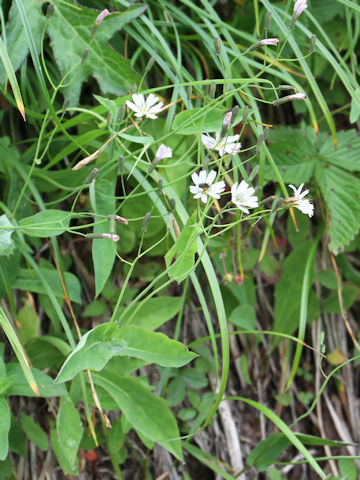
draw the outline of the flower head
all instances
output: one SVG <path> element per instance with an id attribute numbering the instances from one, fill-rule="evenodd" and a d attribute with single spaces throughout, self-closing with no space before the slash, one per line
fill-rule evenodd
<path id="1" fill-rule="evenodd" d="M 233 185 L 231 189 L 232 197 L 232 202 L 241 210 L 248 215 L 249 211 L 246 207 L 253 208 L 258 207 L 258 199 L 256 195 L 254 195 L 255 191 L 254 187 L 249 187 L 246 181 L 242 180 L 239 185 L 238 181 Z"/>
<path id="2" fill-rule="evenodd" d="M 164 144 L 161 144 L 157 150 L 155 156 L 155 161 L 158 162 L 166 158 L 172 158 L 172 149 Z"/>
<path id="3" fill-rule="evenodd" d="M 261 40 L 255 44 L 253 44 L 250 48 L 249 46 L 249 51 L 253 51 L 262 46 L 268 45 L 273 46 L 277 46 L 279 41 L 279 38 L 267 38 Z"/>
<path id="4" fill-rule="evenodd" d="M 133 94 L 132 97 L 133 102 L 127 100 L 126 105 L 135 112 L 135 117 L 141 117 L 145 116 L 147 118 L 156 119 L 158 113 L 162 110 L 163 102 L 156 103 L 159 101 L 159 97 L 153 94 L 149 94 L 145 100 L 144 94 Z"/>
<path id="5" fill-rule="evenodd" d="M 308 6 L 307 4 L 307 0 L 297 0 L 295 3 L 294 7 L 292 20 L 291 23 L 290 28 L 293 28 L 295 24 L 297 19 L 301 14 Z"/>
<path id="6" fill-rule="evenodd" d="M 207 134 L 202 134 L 201 137 L 202 143 L 210 150 L 217 150 L 222 157 L 226 153 L 231 154 L 239 152 L 241 148 L 241 144 L 238 142 L 240 135 L 236 135 L 224 137 L 221 137 L 221 132 L 219 131 L 215 133 L 215 138 Z"/>
<path id="7" fill-rule="evenodd" d="M 273 104 L 276 106 L 280 105 L 289 101 L 298 100 L 305 100 L 307 97 L 308 96 L 304 93 L 298 92 L 293 94 L 285 96 L 273 101 Z"/>
<path id="8" fill-rule="evenodd" d="M 206 204 L 209 196 L 216 199 L 220 199 L 220 195 L 225 189 L 225 182 L 223 181 L 213 183 L 218 173 L 214 170 L 212 170 L 207 174 L 206 170 L 201 170 L 198 175 L 195 171 L 191 176 L 195 185 L 190 186 L 190 191 L 194 196 L 195 199 L 201 198 L 201 201 Z"/>
<path id="9" fill-rule="evenodd" d="M 98 26 L 104 19 L 105 18 L 109 15 L 110 15 L 110 11 L 109 13 L 108 9 L 103 9 L 105 10 L 102 10 L 95 20 L 95 25 Z"/>
<path id="10" fill-rule="evenodd" d="M 303 199 L 309 192 L 308 188 L 302 192 L 304 184 L 303 182 L 298 189 L 292 185 L 288 185 L 294 192 L 294 196 L 286 199 L 285 200 L 286 203 L 292 203 L 293 206 L 298 209 L 303 213 L 309 215 L 307 216 L 312 217 L 314 212 L 314 207 L 308 199 Z"/>

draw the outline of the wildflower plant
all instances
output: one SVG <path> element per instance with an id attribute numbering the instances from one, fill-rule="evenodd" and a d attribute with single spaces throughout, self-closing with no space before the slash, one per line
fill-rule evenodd
<path id="1" fill-rule="evenodd" d="M 188 479 L 183 452 L 227 478 L 241 478 L 246 470 L 261 471 L 273 465 L 281 449 L 293 444 L 304 460 L 309 478 L 314 473 L 325 480 L 325 469 L 307 445 L 344 446 L 329 439 L 295 434 L 293 426 L 311 413 L 322 392 L 317 389 L 311 409 L 306 411 L 307 392 L 293 391 L 302 400 L 290 412 L 302 412 L 293 424 L 287 424 L 285 388 L 291 389 L 303 357 L 309 366 L 315 353 L 316 386 L 326 374 L 324 387 L 336 372 L 339 383 L 341 358 L 336 344 L 332 344 L 333 372 L 323 366 L 325 342 L 320 340 L 320 325 L 314 327 L 324 306 L 326 325 L 334 325 L 334 313 L 344 320 L 341 340 L 348 332 L 348 358 L 355 353 L 359 343 L 344 309 L 337 254 L 350 287 L 345 305 L 355 300 L 359 280 L 343 250 L 358 247 L 356 236 L 360 226 L 358 162 L 360 139 L 354 131 L 339 132 L 313 66 L 318 54 L 333 72 L 327 86 L 346 90 L 354 123 L 360 118 L 353 42 L 349 43 L 343 59 L 320 29 L 316 45 L 311 39 L 319 17 L 304 0 L 292 2 L 292 8 L 265 0 L 254 2 L 254 15 L 223 18 L 210 2 L 167 2 L 145 5 L 106 1 L 101 12 L 73 2 L 57 2 L 45 18 L 41 6 L 15 0 L 4 28 L 8 39 L 16 38 L 20 20 L 25 43 L 17 57 L 0 41 L 3 80 L 9 78 L 15 102 L 8 90 L 2 91 L 12 114 L 4 113 L 4 135 L 0 140 L 3 158 L 0 163 L 2 192 L 0 223 L 0 323 L 14 355 L 9 362 L 8 345 L 1 363 L 0 473 L 12 470 L 13 455 L 27 455 L 12 439 L 22 429 L 41 454 L 51 448 L 64 475 L 95 474 L 99 463 L 122 479 L 127 472 L 127 455 L 144 478 L 161 478 L 158 444 L 166 450 L 166 471 Z M 257 443 L 250 455 L 241 450 L 242 435 L 223 435 L 229 444 L 216 459 L 198 448 L 192 438 L 200 432 L 215 432 L 216 413 L 227 433 L 238 429 L 224 398 L 240 387 L 232 399 L 235 405 L 260 412 L 267 432 L 272 421 L 279 431 Z M 50 404 L 52 416 L 33 419 L 33 405 L 15 419 L 16 396 L 52 398 L 48 403 L 36 398 L 42 409 Z M 335 272 L 313 275 L 320 244 Z M 347 23 L 352 29 L 352 5 L 345 1 Z M 306 340 L 306 325 L 312 323 L 316 335 Z M 29 122 L 20 124 L 12 103 Z M 271 377 L 276 396 L 261 379 Z M 331 292 L 321 303 L 317 297 L 326 287 Z M 301 25 L 304 10 L 309 9 L 308 26 Z M 34 71 L 22 63 L 31 54 Z M 301 115 L 301 126 L 284 125 L 290 117 L 294 124 Z M 22 62 L 20 89 L 15 72 Z M 226 451 L 239 452 L 236 458 L 226 458 Z M 311 390 L 305 378 L 298 384 Z"/>

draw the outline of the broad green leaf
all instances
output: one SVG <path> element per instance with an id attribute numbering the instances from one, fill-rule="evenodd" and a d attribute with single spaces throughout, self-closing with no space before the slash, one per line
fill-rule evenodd
<path id="1" fill-rule="evenodd" d="M 55 380 L 55 384 L 61 383 L 70 380 L 78 373 L 83 370 L 88 369 L 99 371 L 104 368 L 108 361 L 127 346 L 125 341 L 115 336 L 118 329 L 118 325 L 107 323 L 102 324 L 87 332 L 80 340 L 78 344 L 71 354 L 70 354 L 61 368 Z"/>
<path id="2" fill-rule="evenodd" d="M 82 314 L 85 318 L 87 316 L 91 317 L 95 317 L 103 315 L 107 310 L 107 306 L 105 302 L 98 300 L 91 302 L 85 309 Z"/>
<path id="3" fill-rule="evenodd" d="M 107 215 L 114 215 L 115 209 L 115 198 L 114 193 L 115 183 L 105 179 L 96 182 L 92 182 L 90 186 L 90 193 L 91 205 L 95 215 L 95 224 L 93 230 L 94 234 L 109 233 L 114 233 L 109 231 L 109 221 L 103 221 Z M 116 249 L 114 241 L 110 239 L 98 239 L 94 238 L 92 244 L 92 256 L 94 265 L 96 290 L 95 294 L 96 298 L 101 292 L 111 272 L 116 256 Z"/>
<path id="4" fill-rule="evenodd" d="M 8 454 L 9 445 L 8 436 L 10 429 L 11 421 L 10 410 L 7 401 L 4 397 L 0 397 L 0 460 L 5 460 Z"/>
<path id="5" fill-rule="evenodd" d="M 356 101 L 356 98 L 353 98 L 351 102 L 350 122 L 350 123 L 354 123 L 359 119 L 360 115 L 360 106 L 358 101 Z M 360 98 L 360 87 L 355 90 L 355 91 L 358 98 Z"/>
<path id="6" fill-rule="evenodd" d="M 127 23 L 143 13 L 147 6 L 141 5 L 132 5 L 126 12 L 115 12 L 105 18 L 97 28 L 91 40 L 91 34 L 94 28 L 95 20 L 100 12 L 77 4 L 73 0 L 69 2 L 63 2 L 59 0 L 54 0 L 55 10 L 48 23 L 48 32 L 50 36 L 55 58 L 63 76 L 69 74 L 67 84 L 64 88 L 64 97 L 70 99 L 70 106 L 77 106 L 82 84 L 91 76 L 95 77 L 103 93 L 112 93 L 118 95 L 125 95 L 132 85 L 139 81 L 140 77 L 132 70 L 130 60 L 126 59 L 111 47 L 108 42 L 113 35 Z M 88 51 L 86 60 L 82 62 L 85 49 Z"/>
<path id="7" fill-rule="evenodd" d="M 35 277 L 32 271 L 25 269 L 20 269 L 18 277 L 13 284 L 12 287 L 22 290 L 45 294 L 46 292 L 40 280 Z M 70 301 L 81 304 L 81 286 L 77 277 L 71 273 L 65 271 L 64 276 Z M 64 295 L 63 289 L 60 281 L 58 272 L 54 269 L 52 270 L 45 268 L 41 268 L 41 272 L 45 278 L 55 296 L 60 299 L 63 299 Z"/>
<path id="8" fill-rule="evenodd" d="M 284 333 L 291 334 L 295 331 L 299 324 L 300 306 L 302 283 L 302 279 L 304 275 L 306 262 L 303 260 L 308 257 L 311 246 L 311 241 L 306 241 L 290 253 L 283 263 L 283 270 L 280 279 L 275 288 L 275 305 L 274 314 L 275 318 L 273 330 Z M 313 313 L 309 307 L 308 316 L 308 321 L 313 319 Z M 280 340 L 274 340 L 275 344 Z"/>
<path id="9" fill-rule="evenodd" d="M 117 325 L 108 323 L 97 326 L 84 335 L 75 349 L 69 356 L 62 367 L 54 383 L 60 383 L 71 379 L 79 372 L 88 368 L 97 371 L 102 370 L 110 359 L 115 356 L 121 356 L 137 358 L 148 363 L 154 363 L 166 367 L 179 367 L 184 365 L 197 356 L 196 354 L 189 352 L 183 344 L 171 339 L 160 333 L 151 332 L 139 327 L 129 326 L 121 328 Z"/>
<path id="10" fill-rule="evenodd" d="M 120 330 L 121 339 L 125 340 L 127 346 L 124 350 L 119 352 L 119 356 L 128 356 L 138 358 L 146 361 L 150 363 L 155 363 L 164 367 L 180 367 L 186 364 L 199 355 L 189 351 L 182 343 L 170 339 L 162 333 L 150 332 L 142 328 L 133 326 L 126 326 Z"/>
<path id="11" fill-rule="evenodd" d="M 176 115 L 172 124 L 172 129 L 178 134 L 186 135 L 207 132 L 213 132 L 221 130 L 223 121 L 224 120 L 225 110 L 216 108 L 208 109 L 210 108 L 195 108 L 191 110 L 186 110 Z"/>
<path id="12" fill-rule="evenodd" d="M 78 459 L 75 465 L 70 463 L 65 455 L 61 446 L 56 428 L 52 428 L 50 432 L 50 437 L 52 449 L 57 459 L 60 466 L 61 466 L 62 470 L 65 474 L 74 475 L 79 475 L 78 463 Z"/>
<path id="13" fill-rule="evenodd" d="M 326 142 L 324 142 L 319 150 L 319 154 L 324 162 L 327 162 L 346 170 L 353 171 L 360 171 L 360 138 L 355 130 L 350 130 L 346 131 L 342 131 L 338 133 L 338 147 L 335 149 L 331 138 L 328 138 Z"/>
<path id="14" fill-rule="evenodd" d="M 130 323 L 132 324 L 150 331 L 155 330 L 172 318 L 180 311 L 182 304 L 182 297 L 165 297 L 157 297 L 144 300 L 127 314 L 127 318 L 130 318 Z"/>
<path id="15" fill-rule="evenodd" d="M 287 127 L 277 127 L 270 134 L 268 139 L 270 152 L 276 160 L 276 164 L 285 183 L 290 183 L 299 184 L 308 182 L 311 178 L 315 169 L 317 152 L 315 147 L 303 131 Z M 266 166 L 265 175 L 267 179 L 276 181 L 276 177 L 271 166 Z"/>
<path id="16" fill-rule="evenodd" d="M 31 442 L 38 446 L 42 451 L 46 451 L 48 448 L 48 440 L 47 436 L 43 430 L 38 424 L 33 421 L 31 417 L 30 417 L 23 412 L 21 414 L 21 422 L 25 433 Z"/>
<path id="17" fill-rule="evenodd" d="M 194 258 L 197 251 L 197 240 L 200 232 L 200 228 L 196 221 L 196 210 L 189 218 L 182 231 L 179 237 L 169 251 L 165 254 L 165 260 L 169 277 L 171 279 L 180 283 L 190 274 L 194 266 Z"/>
<path id="18" fill-rule="evenodd" d="M 18 326 L 18 335 L 21 342 L 25 345 L 29 340 L 38 336 L 40 327 L 40 322 L 38 316 L 33 307 L 29 305 L 26 305 L 20 309 L 18 313 L 18 320 L 17 318 Z"/>
<path id="19" fill-rule="evenodd" d="M 83 433 L 82 423 L 79 414 L 70 397 L 67 396 L 62 398 L 61 397 L 59 410 L 56 419 L 56 429 L 60 447 L 69 464 L 72 469 L 76 466 L 78 460 L 77 453 Z"/>
<path id="20" fill-rule="evenodd" d="M 8 377 L 13 379 L 13 383 L 6 393 L 10 396 L 20 396 L 35 397 L 36 395 L 30 387 L 25 377 L 19 364 L 15 362 L 7 363 L 7 373 Z M 53 379 L 38 369 L 31 368 L 31 372 L 39 388 L 39 395 L 43 397 L 61 397 L 67 394 L 67 391 L 64 385 L 55 385 Z"/>
<path id="21" fill-rule="evenodd" d="M 137 378 L 133 378 L 117 377 L 115 383 L 112 378 L 107 378 L 98 374 L 93 375 L 95 383 L 103 388 L 116 402 L 119 408 L 123 413 L 134 429 L 144 436 L 161 445 L 174 455 L 178 459 L 182 461 L 182 454 L 178 428 L 175 420 L 165 400 L 156 396 L 141 384 Z"/>
<path id="22" fill-rule="evenodd" d="M 356 480 L 359 478 L 358 475 L 358 469 L 354 461 L 350 459 L 339 459 L 338 461 L 338 465 L 340 473 L 340 474 L 348 480 Z"/>
<path id="23" fill-rule="evenodd" d="M 27 457 L 27 450 L 26 437 L 17 419 L 13 413 L 11 413 L 11 425 L 9 435 L 9 450 L 20 455 L 25 458 Z"/>
<path id="24" fill-rule="evenodd" d="M 21 219 L 19 225 L 22 229 L 23 233 L 30 236 L 41 237 L 50 237 L 62 234 L 69 226 L 72 213 L 60 210 L 50 209 L 39 212 L 32 216 Z"/>
<path id="25" fill-rule="evenodd" d="M 231 313 L 230 318 L 229 316 L 229 321 L 235 325 L 240 329 L 251 330 L 255 329 L 255 312 L 253 307 L 248 304 L 240 305 L 235 308 Z"/>
<path id="26" fill-rule="evenodd" d="M 344 248 L 355 236 L 358 232 L 360 227 L 360 181 L 353 175 L 335 166 L 327 164 L 323 164 L 317 167 L 316 172 L 316 178 L 328 209 L 329 224 L 327 233 L 328 239 L 329 249 L 335 254 L 341 253 Z"/>
<path id="27" fill-rule="evenodd" d="M 19 12 L 15 2 L 13 2 L 9 13 L 9 20 L 6 26 L 6 46 L 9 57 L 15 71 L 18 70 L 28 54 L 28 45 L 25 40 L 24 42 L 25 34 L 22 22 L 19 19 Z M 45 18 L 42 12 L 42 3 L 35 0 L 22 0 L 23 5 L 31 30 L 35 44 L 36 49 L 40 52 L 41 36 L 45 22 Z M 0 83 L 4 84 L 6 77 L 6 73 L 2 64 L 0 64 Z"/>
<path id="28" fill-rule="evenodd" d="M 14 247 L 13 242 L 11 237 L 14 230 L 13 225 L 8 219 L 5 214 L 0 216 L 0 255 L 8 255 L 14 251 Z"/>

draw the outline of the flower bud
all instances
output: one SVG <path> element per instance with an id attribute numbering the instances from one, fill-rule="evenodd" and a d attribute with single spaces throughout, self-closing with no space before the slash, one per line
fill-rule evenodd
<path id="1" fill-rule="evenodd" d="M 306 94 L 298 92 L 299 93 L 292 94 L 273 101 L 274 106 L 277 106 L 281 104 L 285 103 L 289 101 L 296 100 L 304 100 L 307 98 Z"/>
<path id="2" fill-rule="evenodd" d="M 243 110 L 243 116 L 242 121 L 244 125 L 247 124 L 248 113 L 249 111 L 249 107 L 246 105 Z"/>
<path id="3" fill-rule="evenodd" d="M 118 215 L 113 216 L 114 220 L 125 225 L 128 225 L 128 220 L 125 218 Z"/>
<path id="4" fill-rule="evenodd" d="M 151 69 L 155 61 L 155 56 L 152 56 L 149 60 L 145 68 L 145 73 L 149 72 Z"/>
<path id="5" fill-rule="evenodd" d="M 316 42 L 317 38 L 315 34 L 314 33 L 311 37 L 310 46 L 310 51 L 312 54 L 315 50 L 316 46 Z"/>
<path id="6" fill-rule="evenodd" d="M 208 83 L 203 86 L 204 96 L 208 96 L 209 92 L 210 85 Z M 205 79 L 205 81 L 208 81 L 208 79 Z"/>
<path id="7" fill-rule="evenodd" d="M 169 201 L 170 206 L 170 210 L 173 211 L 175 210 L 175 199 L 173 198 L 172 197 Z"/>
<path id="8" fill-rule="evenodd" d="M 48 19 L 53 15 L 54 9 L 54 4 L 50 3 L 49 4 L 47 8 L 46 14 L 46 18 Z"/>
<path id="9" fill-rule="evenodd" d="M 216 84 L 215 82 L 211 82 L 209 92 L 209 96 L 211 99 L 215 98 L 216 94 Z"/>
<path id="10" fill-rule="evenodd" d="M 264 29 L 267 31 L 269 29 L 272 17 L 272 12 L 270 11 L 268 11 L 266 15 L 265 20 Z"/>
<path id="11" fill-rule="evenodd" d="M 294 28 L 296 22 L 298 18 L 301 14 L 307 7 L 307 0 L 297 0 L 294 6 L 293 15 L 291 23 L 289 28 Z"/>
<path id="12" fill-rule="evenodd" d="M 259 167 L 260 166 L 256 165 L 251 172 L 248 179 L 248 183 L 250 184 L 254 179 L 258 173 L 259 169 Z"/>
<path id="13" fill-rule="evenodd" d="M 121 156 L 119 158 L 119 170 L 121 175 L 125 174 L 124 173 L 125 167 L 124 162 L 124 158 L 125 157 Z"/>
<path id="14" fill-rule="evenodd" d="M 119 117 L 119 121 L 123 121 L 124 117 L 125 119 L 126 111 L 126 103 L 122 103 L 120 107 Z"/>
<path id="15" fill-rule="evenodd" d="M 110 15 L 110 12 L 106 9 L 104 9 L 97 17 L 95 20 L 95 26 L 97 27 L 104 19 L 105 18 L 109 15 Z"/>
<path id="16" fill-rule="evenodd" d="M 279 41 L 279 39 L 277 38 L 266 38 L 268 39 L 263 39 L 261 40 L 257 43 L 251 46 L 251 47 L 247 50 L 252 51 L 262 46 L 269 46 L 267 45 L 273 46 L 277 46 Z"/>
<path id="17" fill-rule="evenodd" d="M 222 51 L 222 43 L 220 37 L 215 37 L 214 40 L 215 51 L 216 55 L 220 55 Z"/>
<path id="18" fill-rule="evenodd" d="M 187 97 L 188 100 L 191 100 L 192 95 L 193 91 L 193 89 L 192 85 L 188 85 L 186 89 Z"/>
<path id="19" fill-rule="evenodd" d="M 103 233 L 99 234 L 87 234 L 86 237 L 89 238 L 106 239 L 110 239 L 114 241 L 114 242 L 118 242 L 120 238 L 118 235 L 110 233 Z"/>
<path id="20" fill-rule="evenodd" d="M 99 171 L 99 169 L 98 168 L 94 168 L 91 172 L 86 178 L 84 181 L 84 185 L 90 184 L 95 177 Z"/>
<path id="21" fill-rule="evenodd" d="M 147 212 L 144 218 L 143 223 L 141 230 L 145 233 L 147 231 L 149 223 L 150 223 L 151 217 L 151 213 Z"/>
<path id="22" fill-rule="evenodd" d="M 163 180 L 161 179 L 159 179 L 157 185 L 157 192 L 159 196 L 162 195 L 163 191 L 162 193 L 163 185 Z"/>

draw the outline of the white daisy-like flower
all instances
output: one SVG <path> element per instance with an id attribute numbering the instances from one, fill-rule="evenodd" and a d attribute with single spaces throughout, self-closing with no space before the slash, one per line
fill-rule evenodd
<path id="1" fill-rule="evenodd" d="M 303 199 L 309 192 L 308 188 L 302 192 L 304 186 L 303 182 L 298 189 L 292 185 L 288 185 L 294 192 L 294 196 L 286 199 L 285 200 L 286 203 L 292 203 L 293 206 L 298 209 L 303 213 L 309 215 L 307 216 L 312 217 L 314 212 L 314 205 L 307 199 Z"/>
<path id="2" fill-rule="evenodd" d="M 202 134 L 201 139 L 204 146 L 210 150 L 217 150 L 222 157 L 226 153 L 231 154 L 239 152 L 241 148 L 241 144 L 242 143 L 238 142 L 240 135 L 236 135 L 224 137 L 221 137 L 221 132 L 219 131 L 215 133 L 215 138 L 207 134 Z"/>
<path id="3" fill-rule="evenodd" d="M 161 111 L 163 106 L 163 102 L 159 101 L 159 97 L 153 94 L 149 94 L 146 98 L 143 94 L 133 94 L 132 97 L 133 102 L 127 100 L 126 104 L 129 108 L 135 112 L 135 117 L 141 117 L 145 116 L 146 118 L 155 119 L 157 118 L 157 114 Z"/>
<path id="4" fill-rule="evenodd" d="M 238 182 L 234 183 L 231 189 L 232 197 L 232 202 L 241 210 L 248 215 L 249 211 L 246 207 L 253 208 L 258 207 L 258 199 L 256 195 L 254 195 L 255 191 L 254 187 L 250 187 L 245 180 L 241 180 L 240 185 Z"/>
<path id="5" fill-rule="evenodd" d="M 195 171 L 191 176 L 193 181 L 195 185 L 190 186 L 190 193 L 194 194 L 194 198 L 196 199 L 200 198 L 202 202 L 206 204 L 209 196 L 216 199 L 220 199 L 220 195 L 225 189 L 225 182 L 223 181 L 213 183 L 218 173 L 214 170 L 212 170 L 207 174 L 206 170 L 201 170 L 198 175 Z"/>

